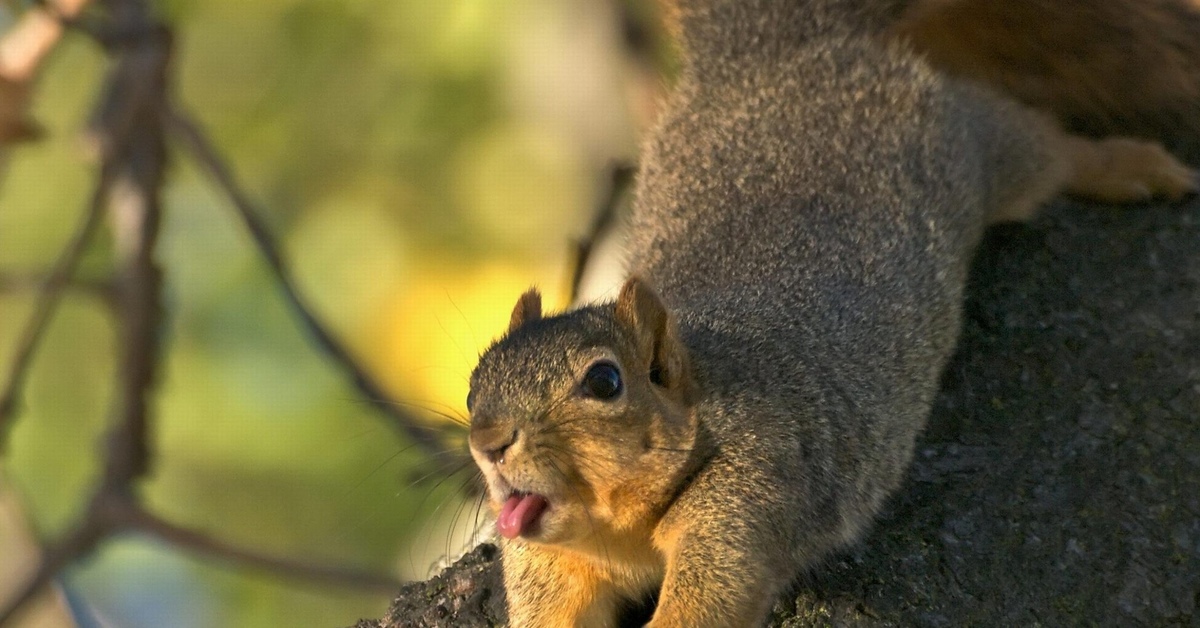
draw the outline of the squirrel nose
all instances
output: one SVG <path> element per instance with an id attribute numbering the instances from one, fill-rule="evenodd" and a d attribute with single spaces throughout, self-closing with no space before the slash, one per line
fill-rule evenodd
<path id="1" fill-rule="evenodd" d="M 469 437 L 470 444 L 490 461 L 494 463 L 503 463 L 505 453 L 516 441 L 518 437 L 518 429 L 501 426 L 492 426 L 471 430 Z"/>

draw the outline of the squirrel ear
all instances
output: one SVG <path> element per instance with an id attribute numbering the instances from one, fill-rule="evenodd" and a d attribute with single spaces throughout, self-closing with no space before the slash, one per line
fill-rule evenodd
<path id="1" fill-rule="evenodd" d="M 649 361 L 650 377 L 652 382 L 664 388 L 675 389 L 689 378 L 686 349 L 679 339 L 674 320 L 659 296 L 642 278 L 635 276 L 628 279 L 622 288 L 615 305 L 615 314 L 619 323 L 633 331 L 636 341 L 639 358 Z"/>
<path id="2" fill-rule="evenodd" d="M 541 307 L 541 296 L 536 288 L 531 288 L 519 297 L 511 315 L 508 332 L 511 333 L 526 323 L 540 319 L 542 314 Z"/>

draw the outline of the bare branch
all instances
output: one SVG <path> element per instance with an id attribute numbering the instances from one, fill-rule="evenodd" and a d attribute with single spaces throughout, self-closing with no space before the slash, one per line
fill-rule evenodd
<path id="1" fill-rule="evenodd" d="M 163 27 L 156 28 L 151 24 L 146 24 L 137 29 L 139 44 L 125 47 L 119 62 L 113 66 L 104 82 L 99 99 L 91 114 L 84 137 L 84 144 L 91 156 L 100 160 L 110 157 L 121 143 L 129 139 L 135 127 L 145 130 L 154 127 L 156 133 L 161 133 L 161 124 L 149 124 L 141 116 L 160 116 L 165 102 L 165 74 L 170 45 L 170 33 Z M 146 157 L 134 158 L 144 162 Z"/>
<path id="2" fill-rule="evenodd" d="M 354 569 L 321 565 L 267 556 L 239 548 L 196 531 L 171 523 L 146 510 L 135 507 L 123 514 L 128 516 L 127 525 L 131 528 L 157 537 L 183 550 L 294 578 L 390 594 L 394 593 L 401 585 L 399 580 L 391 576 Z"/>
<path id="3" fill-rule="evenodd" d="M 214 180 L 232 203 L 283 290 L 287 302 L 317 344 L 334 362 L 347 371 L 367 402 L 390 418 L 394 426 L 432 458 L 445 462 L 454 461 L 455 455 L 446 451 L 445 444 L 435 429 L 423 425 L 413 416 L 403 411 L 382 386 L 361 366 L 344 345 L 329 332 L 300 293 L 283 258 L 280 250 L 262 219 L 261 214 L 238 183 L 234 175 L 200 127 L 184 113 L 177 110 L 170 112 L 168 127 L 170 131 L 182 144 L 186 151 Z"/>
<path id="4" fill-rule="evenodd" d="M 48 547 L 35 574 L 0 611 L 0 624 L 10 621 L 66 566 L 90 553 L 112 534 L 131 529 L 155 536 L 185 550 L 292 577 L 391 593 L 401 584 L 391 576 L 259 555 L 165 520 L 147 511 L 136 497 L 135 486 L 151 467 L 152 396 L 159 368 L 162 275 L 153 258 L 161 220 L 161 192 L 167 164 L 165 134 L 172 131 L 228 195 L 282 287 L 288 302 L 321 348 L 350 373 L 369 403 L 384 411 L 411 440 L 443 464 L 462 461 L 445 448 L 436 428 L 424 426 L 399 408 L 315 316 L 299 294 L 279 250 L 254 207 L 202 131 L 192 121 L 169 110 L 167 103 L 171 35 L 151 16 L 144 0 L 105 0 L 112 22 L 91 35 L 103 39 L 103 32 L 128 34 L 108 48 L 117 56 L 89 125 L 90 142 L 101 163 L 100 174 L 84 221 L 43 283 L 35 311 L 22 336 L 0 407 L 0 429 L 13 412 L 31 357 L 106 207 L 112 223 L 118 272 L 111 284 L 98 283 L 98 291 L 108 296 L 119 324 L 119 358 L 114 426 L 108 435 L 103 474 L 82 518 L 63 538 Z M 0 290 L 28 284 L 27 278 L 0 277 Z M 61 0 L 79 7 L 88 0 Z"/>
<path id="5" fill-rule="evenodd" d="M 150 465 L 147 443 L 150 426 L 148 406 L 151 393 L 156 382 L 161 314 L 161 273 L 153 260 L 161 219 L 161 194 L 167 159 L 162 119 L 165 111 L 166 73 L 169 61 L 169 37 L 153 38 L 122 56 L 113 83 L 120 83 L 122 77 L 139 76 L 142 83 L 149 84 L 142 101 L 130 101 L 127 96 L 119 97 L 133 112 L 126 117 L 135 120 L 127 135 L 115 151 L 117 172 L 108 198 L 118 262 L 116 286 L 120 342 L 118 389 L 118 425 L 110 436 L 106 470 L 107 481 L 118 486 L 127 486 L 145 473 Z"/>
<path id="6" fill-rule="evenodd" d="M 52 270 L 42 283 L 34 310 L 19 338 L 0 397 L 0 452 L 4 449 L 11 418 L 15 413 L 33 355 L 60 301 L 63 292 L 95 232 L 103 211 L 108 186 L 107 173 L 102 171 L 91 200 L 75 233 L 55 263 Z"/>
<path id="7" fill-rule="evenodd" d="M 133 109 L 117 117 L 135 122 L 102 130 L 110 140 L 103 155 L 102 174 L 94 192 L 90 222 L 105 205 L 112 220 L 119 270 L 116 286 L 120 330 L 117 405 L 117 424 L 109 435 L 104 475 L 81 522 L 61 540 L 47 549 L 37 572 L 0 614 L 0 624 L 14 617 L 63 567 L 86 555 L 111 534 L 122 518 L 121 511 L 134 507 L 133 484 L 146 473 L 151 462 L 147 436 L 150 426 L 148 404 L 157 373 L 161 277 L 153 259 L 161 215 L 160 197 L 166 165 L 163 124 L 170 39 L 165 37 L 148 37 L 123 50 L 109 79 L 116 83 L 136 72 L 145 89 L 133 91 L 133 97 L 108 90 L 100 110 L 114 98 L 119 106 Z M 140 2 L 126 2 L 114 7 L 123 19 L 134 25 L 151 22 Z M 75 264 L 71 262 L 58 283 L 58 293 Z M 64 258 L 71 259 L 69 248 Z"/>
<path id="8" fill-rule="evenodd" d="M 598 241 L 610 228 L 616 217 L 621 198 L 633 180 L 636 168 L 630 164 L 616 163 L 609 167 L 609 182 L 603 197 L 597 205 L 593 220 L 587 233 L 573 243 L 574 253 L 570 286 L 570 302 L 575 302 L 578 298 L 582 280 L 595 245 Z"/>
<path id="9" fill-rule="evenodd" d="M 27 118 L 32 83 L 41 64 L 61 38 L 64 26 L 61 20 L 75 18 L 83 9 L 89 0 L 57 0 L 32 7 L 23 14 L 17 24 L 0 37 L 0 163 L 5 159 L 3 144 L 34 138 L 39 132 L 37 124 Z M 101 181 L 97 183 L 93 197 L 73 238 L 61 254 L 49 276 L 43 281 L 34 311 L 21 335 L 3 388 L 0 392 L 0 452 L 4 448 L 10 419 L 15 412 L 19 394 L 34 352 L 59 302 L 63 289 L 68 282 L 98 224 L 107 187 L 102 169 Z"/>

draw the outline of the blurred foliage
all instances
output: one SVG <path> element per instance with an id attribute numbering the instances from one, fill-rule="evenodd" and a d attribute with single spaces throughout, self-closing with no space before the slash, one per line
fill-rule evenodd
<path id="1" fill-rule="evenodd" d="M 608 4 L 594 0 L 164 0 L 157 5 L 178 32 L 177 99 L 204 120 L 284 244 L 302 288 L 321 314 L 401 400 L 426 408 L 429 419 L 465 413 L 466 381 L 478 353 L 502 330 L 516 296 L 532 283 L 541 286 L 551 304 L 564 305 L 567 242 L 585 228 L 608 161 L 632 155 L 634 132 L 620 31 Z M 436 485 L 447 470 L 428 469 L 305 339 L 226 203 L 196 171 L 179 161 L 167 190 L 166 221 L 158 255 L 167 279 L 168 321 L 158 408 L 157 465 L 145 495 L 163 516 L 262 552 L 425 577 L 433 559 L 456 545 L 443 530 L 462 476 Z M 383 613 L 387 598 L 286 581 L 190 557 L 146 538 L 126 537 L 65 574 L 70 589 L 117 626 L 329 626 Z M 20 491 L 39 536 L 52 538 L 71 522 L 89 489 L 112 399 L 113 325 L 103 303 L 79 292 L 68 295 L 38 355 L 3 468 Z M 71 34 L 45 70 L 34 114 L 52 133 L 46 141 L 14 151 L 0 187 L 0 271 L 38 273 L 47 268 L 73 228 L 95 174 L 76 139 L 104 73 L 105 57 L 87 38 Z M 33 295 L 0 295 L 0 354 L 7 361 Z M 88 252 L 81 276 L 102 278 L 111 268 L 110 246 L 104 239 Z"/>

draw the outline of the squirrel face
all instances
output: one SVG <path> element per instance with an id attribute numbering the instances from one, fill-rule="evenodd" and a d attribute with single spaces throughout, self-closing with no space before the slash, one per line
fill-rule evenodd
<path id="1" fill-rule="evenodd" d="M 642 281 L 635 279 L 627 283 L 616 303 L 592 306 L 542 319 L 539 294 L 533 289 L 522 296 L 513 312 L 508 333 L 482 356 L 472 378 L 468 405 L 471 413 L 470 450 L 487 481 L 491 504 L 497 515 L 497 531 L 506 538 L 602 551 L 625 535 L 646 535 L 646 528 L 656 522 L 690 469 L 697 433 L 691 381 L 684 349 L 662 302 Z"/>

